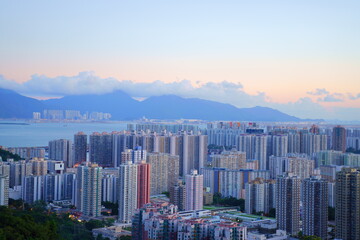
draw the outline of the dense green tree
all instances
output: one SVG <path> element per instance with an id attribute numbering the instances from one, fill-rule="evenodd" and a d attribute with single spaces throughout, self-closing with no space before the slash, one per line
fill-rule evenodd
<path id="1" fill-rule="evenodd" d="M 21 158 L 19 155 L 15 154 L 12 153 L 8 151 L 1 148 L 0 149 L 0 156 L 2 159 L 2 161 L 7 161 L 9 159 L 14 159 L 14 161 L 18 161 L 22 159 Z"/>
<path id="2" fill-rule="evenodd" d="M 131 240 L 132 239 L 131 236 L 122 236 L 117 239 L 121 240 Z"/>
<path id="3" fill-rule="evenodd" d="M 93 239 L 90 231 L 85 228 L 85 224 L 69 218 L 69 214 L 58 215 L 46 211 L 41 201 L 29 206 L 27 210 L 22 210 L 22 201 L 10 201 L 14 204 L 8 208 L 4 207 L 0 207 L 0 240 L 5 239 L 15 240 L 30 239 L 77 239 Z"/>
<path id="4" fill-rule="evenodd" d="M 333 207 L 328 207 L 328 220 L 330 221 L 334 221 L 335 219 L 335 208 Z"/>
<path id="5" fill-rule="evenodd" d="M 276 217 L 276 209 L 275 208 L 271 208 L 269 211 L 269 212 L 268 216 L 274 218 Z"/>
<path id="6" fill-rule="evenodd" d="M 0 229 L 2 229 L 0 235 L 2 239 L 59 239 L 59 235 L 57 231 L 57 227 L 56 223 L 49 218 L 47 219 L 41 219 L 42 221 L 35 220 L 33 216 L 29 214 L 25 214 L 17 215 L 15 211 L 2 206 L 0 209 Z"/>
<path id="7" fill-rule="evenodd" d="M 222 197 L 221 193 L 215 193 L 213 197 L 213 201 L 214 205 L 218 206 L 233 207 L 239 207 L 241 211 L 244 211 L 245 207 L 245 200 L 243 199 L 239 199 L 232 197 Z"/>
<path id="8" fill-rule="evenodd" d="M 351 147 L 350 147 L 346 149 L 346 152 L 350 153 L 359 154 L 360 154 L 360 150 L 357 150 Z"/>
<path id="9" fill-rule="evenodd" d="M 170 192 L 166 191 L 161 193 L 165 195 L 169 198 L 170 196 Z"/>
<path id="10" fill-rule="evenodd" d="M 98 220 L 94 220 L 92 219 L 85 223 L 85 227 L 90 231 L 91 231 L 95 228 L 100 228 L 105 227 L 105 223 L 102 221 Z"/>
<path id="11" fill-rule="evenodd" d="M 108 202 L 110 201 L 106 201 L 102 202 L 102 204 L 105 208 L 110 209 L 111 209 L 112 212 L 111 215 L 118 215 L 118 210 L 119 206 L 118 203 Z"/>

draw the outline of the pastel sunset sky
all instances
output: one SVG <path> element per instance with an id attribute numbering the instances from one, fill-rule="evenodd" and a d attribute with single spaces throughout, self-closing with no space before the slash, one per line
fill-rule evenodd
<path id="1" fill-rule="evenodd" d="M 88 93 L 104 93 L 119 89 L 139 98 L 165 94 L 175 94 L 185 97 L 195 97 L 229 103 L 239 107 L 268 106 L 298 117 L 349 120 L 360 120 L 360 0 L 303 0 L 299 1 L 281 0 L 233 0 L 215 1 L 211 0 L 151 1 L 67 1 L 17 1 L 0 1 L 0 87 L 12 89 L 27 96 L 46 97 Z"/>

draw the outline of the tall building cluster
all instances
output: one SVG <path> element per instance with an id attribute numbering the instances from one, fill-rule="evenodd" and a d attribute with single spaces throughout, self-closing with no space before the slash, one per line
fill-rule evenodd
<path id="1" fill-rule="evenodd" d="M 48 109 L 44 109 L 42 113 L 40 112 L 33 112 L 33 119 L 36 120 L 57 120 L 55 121 L 64 120 L 93 120 L 91 121 L 107 120 L 111 119 L 111 114 L 109 113 L 97 112 L 88 112 L 82 113 L 78 110 L 68 110 Z"/>
<path id="2" fill-rule="evenodd" d="M 62 139 L 50 141 L 48 147 L 20 148 L 9 149 L 25 160 L 15 160 L 0 161 L 0 205 L 8 205 L 9 198 L 21 199 L 30 204 L 40 200 L 77 206 L 76 210 L 85 218 L 100 218 L 103 210 L 102 202 L 118 203 L 117 223 L 132 227 L 133 239 L 271 239 L 270 235 L 280 239 L 298 235 L 300 231 L 306 236 L 315 236 L 326 239 L 334 233 L 337 239 L 360 239 L 360 155 L 354 152 L 359 149 L 360 130 L 337 126 L 333 128 L 313 126 L 297 128 L 292 125 L 261 126 L 255 123 L 220 122 L 210 124 L 206 130 L 192 125 L 128 124 L 128 131 L 95 133 L 89 135 L 83 132 L 75 133 L 73 141 Z M 227 214 L 223 209 L 204 210 L 204 205 L 211 203 L 214 195 L 222 201 L 244 199 L 244 213 Z M 335 231 L 330 232 L 328 207 L 335 207 Z M 245 222 L 251 215 L 275 216 L 275 219 L 256 219 L 253 223 Z M 75 112 L 68 112 L 68 117 L 74 116 Z"/>

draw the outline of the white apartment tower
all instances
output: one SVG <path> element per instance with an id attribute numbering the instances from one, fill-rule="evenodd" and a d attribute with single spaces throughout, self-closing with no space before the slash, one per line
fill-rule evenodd
<path id="1" fill-rule="evenodd" d="M 101 215 L 101 201 L 102 179 L 102 168 L 96 164 L 88 162 L 85 162 L 77 168 L 76 204 L 77 209 L 78 209 L 86 216 L 92 216 L 96 217 Z"/>
<path id="2" fill-rule="evenodd" d="M 118 219 L 120 223 L 130 223 L 133 215 L 137 207 L 137 186 L 138 166 L 130 161 L 127 162 L 119 166 L 119 195 L 119 212 Z"/>
<path id="3" fill-rule="evenodd" d="M 198 170 L 193 169 L 190 174 L 186 175 L 185 179 L 186 193 L 186 200 L 185 209 L 186 211 L 193 210 L 199 210 L 203 209 L 203 175 L 199 175 L 197 171 Z"/>

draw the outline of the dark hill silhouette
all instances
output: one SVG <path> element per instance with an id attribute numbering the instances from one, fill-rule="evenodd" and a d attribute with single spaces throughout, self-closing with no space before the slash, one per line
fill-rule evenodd
<path id="1" fill-rule="evenodd" d="M 144 116 L 148 118 L 161 119 L 178 119 L 182 118 L 189 119 L 218 120 L 257 121 L 300 121 L 301 119 L 286 114 L 274 109 L 265 107 L 242 108 L 238 108 L 233 105 L 195 98 L 184 98 L 173 95 L 154 96 L 140 102 L 134 99 L 127 94 L 121 91 L 115 91 L 111 93 L 101 94 L 72 95 L 57 99 L 39 100 L 23 96 L 13 91 L 0 88 L 0 118 L 32 118 L 32 112 L 41 112 L 45 109 L 80 110 L 82 112 L 88 111 L 89 112 L 97 111 L 102 112 L 108 112 L 112 114 L 112 120 L 129 120 L 138 119 Z"/>

